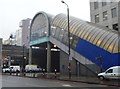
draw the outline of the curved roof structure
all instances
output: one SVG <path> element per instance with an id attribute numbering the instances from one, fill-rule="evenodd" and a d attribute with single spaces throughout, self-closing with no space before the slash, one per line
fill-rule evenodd
<path id="1" fill-rule="evenodd" d="M 77 39 L 72 36 L 75 36 L 84 40 L 105 50 L 111 53 L 120 53 L 120 50 L 118 50 L 119 46 L 118 48 L 118 42 L 120 41 L 118 33 L 116 31 L 110 30 L 107 28 L 102 26 L 96 25 L 90 22 L 80 20 L 80 19 L 74 17 L 70 17 L 70 33 L 72 42 Z M 63 29 L 63 33 L 61 34 L 59 34 L 59 41 L 61 38 L 64 44 L 65 41 L 66 43 L 68 39 L 63 36 L 63 34 L 66 35 L 68 35 L 64 33 L 67 32 L 67 24 L 68 24 L 66 15 L 62 14 L 58 14 L 53 20 L 52 23 L 51 35 L 54 36 L 55 36 L 55 30 L 58 26 L 62 31 Z"/>
<path id="2" fill-rule="evenodd" d="M 49 35 L 50 23 L 52 19 L 53 16 L 49 14 L 47 14 L 44 12 L 40 12 L 36 14 L 33 19 L 31 23 L 30 32 L 30 41 L 40 40 L 38 39 L 41 37 L 45 37 Z"/>
<path id="3" fill-rule="evenodd" d="M 89 22 L 81 20 L 77 18 L 71 16 L 69 26 L 70 24 L 70 50 L 71 48 L 73 53 L 71 53 L 74 58 L 79 61 L 82 62 L 84 61 L 80 61 L 85 59 L 89 61 L 89 63 L 93 63 L 99 66 L 99 61 L 96 60 L 96 57 L 101 57 L 102 59 L 103 65 L 102 65 L 104 69 L 106 69 L 112 66 L 119 65 L 120 65 L 118 56 L 120 55 L 119 45 L 118 45 L 120 41 L 120 35 L 116 32 L 118 31 L 114 31 L 102 26 Z M 44 12 L 38 12 L 34 17 L 31 23 L 30 32 L 30 45 L 35 46 L 33 45 L 38 45 L 49 41 L 54 44 L 55 44 L 61 49 L 67 53 L 68 49 L 67 50 L 69 42 L 68 41 L 68 24 L 66 15 L 62 14 L 59 14 L 54 17 Z M 79 54 L 81 55 L 76 55 Z M 92 70 L 92 67 L 91 68 Z"/>

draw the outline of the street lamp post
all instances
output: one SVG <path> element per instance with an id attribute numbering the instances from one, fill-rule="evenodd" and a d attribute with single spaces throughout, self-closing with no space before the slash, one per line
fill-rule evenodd
<path id="1" fill-rule="evenodd" d="M 23 59 L 22 66 L 24 69 L 25 61 L 25 44 L 23 44 Z"/>
<path id="2" fill-rule="evenodd" d="M 70 56 L 70 31 L 69 27 L 70 29 L 69 24 L 69 8 L 68 4 L 67 4 L 62 0 L 61 2 L 67 6 L 67 14 L 68 26 L 68 50 L 69 62 L 68 68 L 69 70 L 69 79 L 71 79 L 71 69 Z"/>

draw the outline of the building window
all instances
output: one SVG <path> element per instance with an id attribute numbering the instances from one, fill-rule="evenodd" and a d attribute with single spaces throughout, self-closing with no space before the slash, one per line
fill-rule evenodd
<path id="1" fill-rule="evenodd" d="M 107 16 L 107 11 L 106 11 L 104 12 L 103 13 L 103 21 L 107 20 L 108 14 Z"/>
<path id="2" fill-rule="evenodd" d="M 118 31 L 118 24 L 113 24 L 113 29 L 117 31 Z"/>
<path id="3" fill-rule="evenodd" d="M 116 1 L 114 0 L 109 1 L 112 3 Z"/>
<path id="4" fill-rule="evenodd" d="M 112 8 L 114 9 L 111 9 L 112 18 L 117 17 L 117 12 L 116 8 Z"/>
<path id="5" fill-rule="evenodd" d="M 108 26 L 105 27 L 110 28 Z"/>
<path id="6" fill-rule="evenodd" d="M 98 7 L 98 2 L 94 2 L 94 9 L 97 9 Z"/>
<path id="7" fill-rule="evenodd" d="M 98 14 L 96 15 L 95 16 L 95 23 L 99 23 L 99 14 Z"/>
<path id="8" fill-rule="evenodd" d="M 102 6 L 106 6 L 107 4 L 108 3 L 104 0 L 102 3 Z"/>

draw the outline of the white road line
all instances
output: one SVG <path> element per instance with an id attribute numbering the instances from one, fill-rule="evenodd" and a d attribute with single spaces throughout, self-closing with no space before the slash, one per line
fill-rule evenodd
<path id="1" fill-rule="evenodd" d="M 61 86 L 68 87 L 72 87 L 72 86 L 68 84 L 64 84 Z"/>

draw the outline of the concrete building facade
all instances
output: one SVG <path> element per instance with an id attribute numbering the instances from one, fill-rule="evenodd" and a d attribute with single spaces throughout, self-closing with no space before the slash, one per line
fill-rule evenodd
<path id="1" fill-rule="evenodd" d="M 113 29 L 120 32 L 120 0 L 90 0 L 90 8 L 91 22 L 99 24 L 109 28 L 109 29 Z"/>
<path id="2" fill-rule="evenodd" d="M 28 19 L 24 19 L 20 21 L 19 25 L 20 29 L 19 29 L 13 34 L 9 35 L 11 36 L 12 35 L 12 38 L 9 37 L 8 39 L 4 41 L 4 44 L 15 45 L 19 46 L 23 46 L 23 45 L 27 47 L 29 47 L 29 37 L 30 31 L 29 31 L 31 20 L 30 18 L 26 18 Z"/>
<path id="3" fill-rule="evenodd" d="M 19 46 L 22 46 L 22 29 L 18 29 L 15 34 L 15 44 Z"/>
<path id="4" fill-rule="evenodd" d="M 22 42 L 21 46 L 25 45 L 27 48 L 29 45 L 29 32 L 31 31 L 29 31 L 31 19 L 29 18 L 22 20 L 19 24 L 20 29 L 21 27 L 22 33 L 21 35 L 23 36 L 21 36 Z"/>
<path id="5" fill-rule="evenodd" d="M 3 67 L 7 67 L 11 65 L 20 65 L 21 67 L 25 65 L 26 63 L 27 65 L 28 57 L 28 51 L 26 47 L 19 46 L 13 45 L 2 45 L 2 61 Z"/>

